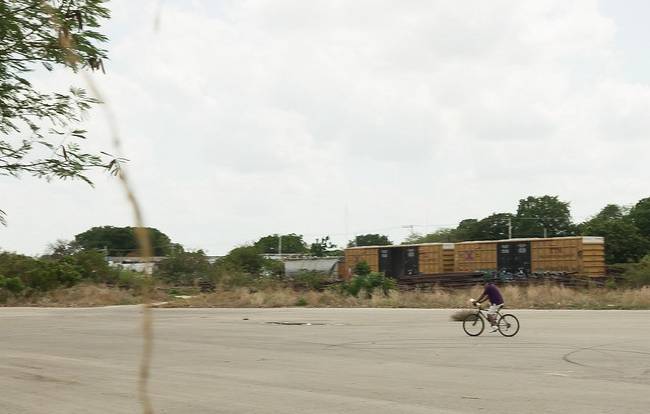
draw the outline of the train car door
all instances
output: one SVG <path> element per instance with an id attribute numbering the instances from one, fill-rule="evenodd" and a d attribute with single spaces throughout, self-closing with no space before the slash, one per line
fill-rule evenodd
<path id="1" fill-rule="evenodd" d="M 387 276 L 392 276 L 391 265 L 391 249 L 385 248 L 381 248 L 383 249 L 379 249 L 379 272 L 383 273 Z"/>
<path id="2" fill-rule="evenodd" d="M 499 272 L 505 271 L 506 273 L 517 274 L 522 272 L 527 275 L 531 273 L 531 250 L 530 241 L 524 242 L 504 242 L 498 243 L 497 260 L 497 265 Z"/>
<path id="3" fill-rule="evenodd" d="M 407 247 L 405 250 L 404 271 L 404 275 L 409 276 L 413 276 L 419 274 L 419 253 L 417 247 Z"/>

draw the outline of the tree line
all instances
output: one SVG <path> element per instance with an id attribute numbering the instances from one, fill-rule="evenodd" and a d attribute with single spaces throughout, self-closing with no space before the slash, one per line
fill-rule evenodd
<path id="1" fill-rule="evenodd" d="M 582 222 L 577 223 L 572 220 L 569 202 L 563 201 L 556 196 L 545 195 L 540 197 L 529 196 L 520 200 L 515 213 L 499 212 L 480 219 L 470 218 L 462 220 L 456 227 L 440 229 L 428 234 L 411 233 L 401 244 L 436 242 L 454 242 L 518 238 L 580 236 L 602 236 L 606 239 L 605 250 L 607 264 L 636 262 L 650 252 L 650 198 L 641 199 L 631 207 L 607 204 L 597 214 Z M 99 226 L 76 235 L 72 241 L 59 241 L 50 247 L 54 254 L 73 253 L 80 250 L 93 250 L 100 251 L 109 256 L 138 256 L 138 246 L 133 227 Z M 295 233 L 265 235 L 253 242 L 236 247 L 230 252 L 247 252 L 251 255 L 302 254 L 319 257 L 342 255 L 342 250 L 332 242 L 329 236 L 318 237 L 311 243 L 305 241 L 302 235 Z M 182 245 L 171 241 L 170 237 L 154 227 L 148 229 L 155 256 L 167 256 L 185 252 Z M 395 244 L 385 234 L 360 234 L 348 242 L 347 247 Z"/>
<path id="2" fill-rule="evenodd" d="M 600 236 L 605 238 L 605 259 L 608 264 L 636 262 L 650 252 L 650 198 L 641 199 L 631 207 L 609 204 L 604 207 L 594 216 L 580 223 L 575 223 L 572 219 L 570 211 L 570 203 L 562 201 L 556 196 L 545 195 L 540 197 L 531 196 L 520 200 L 515 214 L 503 212 L 495 213 L 481 219 L 466 219 L 461 221 L 457 227 L 440 229 L 428 234 L 411 234 L 404 243 L 451 242 L 506 239 L 511 235 L 516 238 L 582 236 Z"/>

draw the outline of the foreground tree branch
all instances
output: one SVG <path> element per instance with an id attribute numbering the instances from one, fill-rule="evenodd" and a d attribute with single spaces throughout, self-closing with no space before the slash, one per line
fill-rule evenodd
<path id="1" fill-rule="evenodd" d="M 36 88 L 27 78 L 29 73 L 39 68 L 52 71 L 58 68 L 76 72 L 85 68 L 93 70 L 103 69 L 103 62 L 107 57 L 106 51 L 99 46 L 108 39 L 96 30 L 100 26 L 100 22 L 110 17 L 108 9 L 104 6 L 105 0 L 15 0 L 0 2 L 0 176 L 19 177 L 24 174 L 47 179 L 78 179 L 93 185 L 87 173 L 98 168 L 117 175 L 122 160 L 104 152 L 93 153 L 84 150 L 82 144 L 86 138 L 86 131 L 79 127 L 84 113 L 99 102 L 80 88 L 70 87 L 68 91 L 43 91 Z M 0 210 L 0 225 L 5 223 L 4 213 Z"/>

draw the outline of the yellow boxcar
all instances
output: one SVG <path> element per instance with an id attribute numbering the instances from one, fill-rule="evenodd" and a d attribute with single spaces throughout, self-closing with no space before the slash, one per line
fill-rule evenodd
<path id="1" fill-rule="evenodd" d="M 599 237 L 575 236 L 571 237 L 517 239 L 490 241 L 462 242 L 455 245 L 455 259 L 456 271 L 503 271 L 514 273 L 566 272 L 589 276 L 605 276 L 604 249 L 604 239 Z"/>
<path id="2" fill-rule="evenodd" d="M 502 271 L 513 273 L 565 272 L 588 276 L 604 276 L 606 271 L 604 259 L 604 239 L 600 237 L 578 236 L 570 237 L 514 239 L 489 241 L 477 241 L 454 243 L 430 243 L 407 245 L 354 247 L 346 249 L 344 263 L 340 268 L 340 277 L 350 278 L 357 263 L 365 261 L 373 272 L 382 272 L 389 276 L 397 278 L 422 274 L 434 274 L 455 272 Z"/>
<path id="3" fill-rule="evenodd" d="M 453 260 L 453 253 L 454 245 L 450 243 L 425 243 L 421 244 L 382 246 L 374 246 L 354 247 L 345 249 L 345 263 L 344 270 L 340 277 L 349 278 L 353 273 L 354 267 L 360 262 L 367 262 L 372 272 L 382 272 L 388 276 L 397 278 L 422 274 L 432 274 L 448 272 L 452 272 L 454 267 Z"/>

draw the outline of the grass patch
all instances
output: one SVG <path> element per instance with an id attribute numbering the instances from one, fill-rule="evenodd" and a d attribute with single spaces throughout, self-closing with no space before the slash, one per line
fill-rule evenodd
<path id="1" fill-rule="evenodd" d="M 457 314 L 452 315 L 452 319 L 457 320 L 466 314 L 462 312 L 469 309 L 468 298 L 478 298 L 482 291 L 481 287 L 454 290 L 437 288 L 418 291 L 402 291 L 390 290 L 384 294 L 366 295 L 362 290 L 358 296 L 351 295 L 337 287 L 318 291 L 270 284 L 263 288 L 237 287 L 228 289 L 221 287 L 214 293 L 197 294 L 187 299 L 175 298 L 167 293 L 167 289 L 153 289 L 153 302 L 168 302 L 163 307 L 242 307 L 257 308 L 290 307 L 330 307 L 435 308 L 458 309 Z M 551 284 L 534 286 L 506 286 L 501 289 L 507 308 L 530 309 L 650 309 L 650 287 L 617 289 L 593 288 L 570 288 Z M 94 284 L 83 284 L 22 296 L 6 295 L 4 306 L 48 306 L 75 307 L 138 304 L 142 303 L 141 288 L 136 284 L 130 289 Z"/>
<path id="2" fill-rule="evenodd" d="M 186 300 L 169 302 L 165 307 L 286 307 L 295 306 L 318 307 L 371 307 L 394 308 L 435 308 L 468 309 L 468 298 L 477 297 L 483 292 L 481 286 L 476 288 L 457 290 L 435 289 L 424 291 L 415 291 L 401 292 L 393 290 L 384 295 L 374 295 L 370 297 L 363 295 L 357 297 L 334 290 L 298 292 L 289 288 L 257 290 L 253 291 L 247 288 L 241 288 L 200 295 Z M 517 286 L 507 286 L 502 289 L 507 308 L 532 309 L 650 309 L 650 287 L 636 289 L 618 289 L 614 290 L 598 288 L 577 289 L 551 285 L 521 287 Z"/>
<path id="3" fill-rule="evenodd" d="M 48 307 L 87 307 L 117 305 L 139 304 L 143 302 L 142 297 L 138 291 L 95 284 L 80 284 L 69 288 L 62 288 L 42 293 L 36 293 L 28 296 L 12 297 L 7 299 L 5 306 L 25 306 Z M 163 297 L 157 297 L 157 301 Z"/>

